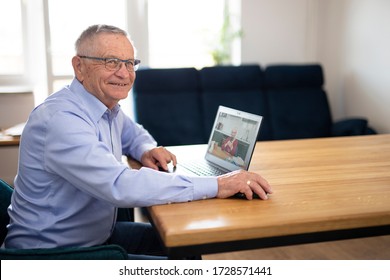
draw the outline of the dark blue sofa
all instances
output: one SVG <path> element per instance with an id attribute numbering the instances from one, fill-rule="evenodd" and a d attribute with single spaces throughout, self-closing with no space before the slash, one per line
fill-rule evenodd
<path id="1" fill-rule="evenodd" d="M 326 94 L 323 88 L 324 82 L 322 66 L 314 63 L 309 65 L 272 65 L 263 69 L 258 65 L 224 66 L 207 67 L 200 70 L 194 68 L 156 69 L 145 68 L 138 71 L 133 93 L 136 121 L 143 125 L 155 138 L 159 145 L 167 146 L 172 145 L 195 144 L 207 143 L 216 112 L 219 105 L 226 106 L 261 115 L 264 117 L 258 140 L 274 140 L 376 134 L 374 130 L 368 126 L 368 121 L 364 118 L 358 118 L 342 120 L 335 122 L 332 117 Z"/>

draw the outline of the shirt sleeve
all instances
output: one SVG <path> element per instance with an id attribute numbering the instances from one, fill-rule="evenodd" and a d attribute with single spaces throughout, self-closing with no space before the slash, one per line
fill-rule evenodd
<path id="1" fill-rule="evenodd" d="M 157 146 L 157 143 L 147 130 L 142 126 L 138 124 L 133 121 L 121 111 L 118 116 L 119 120 L 123 127 L 122 128 L 121 143 L 122 141 L 122 151 L 123 155 L 131 156 L 133 158 L 139 161 L 142 157 L 143 153 Z"/>
<path id="2" fill-rule="evenodd" d="M 217 179 L 213 177 L 192 177 L 170 174 L 153 170 L 149 168 L 142 168 L 138 170 L 133 170 L 117 160 L 106 145 L 98 140 L 94 126 L 86 120 L 67 112 L 59 112 L 51 118 L 50 123 L 47 127 L 46 146 L 44 153 L 44 165 L 47 171 L 56 174 L 75 187 L 101 200 L 106 201 L 119 207 L 141 207 L 150 205 L 189 201 L 207 198 L 215 197 L 217 193 Z M 153 146 L 153 141 L 141 129 L 136 136 L 136 141 L 129 143 L 137 147 L 133 149 L 126 147 L 133 156 L 139 157 L 144 149 Z M 146 144 L 141 142 L 146 138 Z"/>

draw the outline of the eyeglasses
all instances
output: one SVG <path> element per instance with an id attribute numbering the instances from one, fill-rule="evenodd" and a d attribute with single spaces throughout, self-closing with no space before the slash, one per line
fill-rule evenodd
<path id="1" fill-rule="evenodd" d="M 116 58 L 105 58 L 86 56 L 79 56 L 80 58 L 96 60 L 103 61 L 106 69 L 112 71 L 118 71 L 121 67 L 122 63 L 124 63 L 126 67 L 126 68 L 129 72 L 133 72 L 137 70 L 141 61 L 138 59 L 132 59 L 124 60 Z"/>

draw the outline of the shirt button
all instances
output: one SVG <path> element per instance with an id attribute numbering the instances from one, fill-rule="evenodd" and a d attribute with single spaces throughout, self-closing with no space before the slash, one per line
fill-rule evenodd
<path id="1" fill-rule="evenodd" d="M 209 197 L 206 195 L 202 197 L 204 198 L 202 199 L 207 199 Z"/>

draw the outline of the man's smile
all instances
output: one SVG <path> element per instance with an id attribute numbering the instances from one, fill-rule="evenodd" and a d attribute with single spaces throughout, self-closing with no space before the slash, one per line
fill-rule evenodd
<path id="1" fill-rule="evenodd" d="M 111 85 L 123 87 L 125 87 L 129 86 L 129 83 L 118 83 L 110 82 L 107 84 Z"/>

